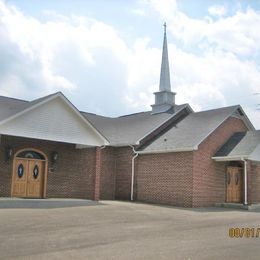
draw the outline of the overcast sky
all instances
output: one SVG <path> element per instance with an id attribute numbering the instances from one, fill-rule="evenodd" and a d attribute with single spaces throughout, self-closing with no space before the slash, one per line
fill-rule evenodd
<path id="1" fill-rule="evenodd" d="M 131 1 L 109 0 L 0 0 L 0 95 L 5 95 L 30 100 L 61 90 L 78 109 L 109 116 L 113 116 L 149 110 L 154 101 L 153 92 L 158 91 L 163 33 L 163 21 L 167 22 L 169 58 L 173 91 L 177 92 L 176 103 L 189 103 L 195 111 L 198 111 L 237 104 L 241 104 L 256 128 L 260 128 L 260 0 L 242 1 L 231 0 L 227 1 L 185 0 L 141 0 Z"/>

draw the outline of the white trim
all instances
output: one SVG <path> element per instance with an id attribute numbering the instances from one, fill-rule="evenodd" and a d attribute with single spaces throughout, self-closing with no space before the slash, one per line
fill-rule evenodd
<path id="1" fill-rule="evenodd" d="M 198 147 L 196 146 L 192 148 L 182 148 L 174 149 L 166 150 L 162 150 L 146 151 L 136 151 L 140 154 L 150 154 L 165 153 L 183 152 L 188 152 L 198 150 Z"/>
<path id="2" fill-rule="evenodd" d="M 123 147 L 135 145 L 139 145 L 139 143 L 117 143 L 119 144 L 110 143 L 110 146 L 113 147 Z"/>
<path id="3" fill-rule="evenodd" d="M 92 125 L 76 108 L 61 92 L 57 92 L 57 93 L 50 95 L 50 97 L 47 97 L 41 101 L 19 112 L 5 119 L 0 122 L 0 126 L 14 119 L 19 117 L 24 114 L 29 112 L 34 109 L 56 98 L 61 98 L 70 108 L 77 116 L 81 118 L 87 126 L 91 128 L 92 131 L 97 134 L 99 138 L 103 141 L 105 145 L 109 145 L 109 141 Z"/>
<path id="4" fill-rule="evenodd" d="M 213 160 L 218 161 L 235 161 L 239 160 L 240 161 L 246 158 L 248 158 L 248 156 L 244 155 L 238 155 L 234 156 L 221 156 L 211 157 Z"/>
<path id="5" fill-rule="evenodd" d="M 86 124 L 96 133 L 97 133 L 100 138 L 104 141 L 105 145 L 108 145 L 109 143 L 108 139 L 104 136 L 89 122 L 78 110 L 62 93 L 60 93 L 60 96 L 70 107 Z"/>
<path id="6" fill-rule="evenodd" d="M 140 154 L 136 151 L 135 150 L 133 146 L 130 146 L 132 149 L 134 153 L 134 156 L 132 157 L 131 166 L 132 166 L 131 169 L 131 198 L 130 198 L 132 202 L 134 199 L 134 186 L 135 170 L 134 166 L 135 160 L 138 156 Z"/>
<path id="7" fill-rule="evenodd" d="M 250 130 L 255 130 L 255 128 L 249 119 L 242 107 L 239 105 L 239 109 L 242 111 L 243 115 L 242 117 L 240 114 L 240 119 L 244 120 L 243 121 L 249 129 Z"/>
<path id="8" fill-rule="evenodd" d="M 183 108 L 176 113 L 174 113 L 171 117 L 167 119 L 163 122 L 157 126 L 152 129 L 152 130 L 136 141 L 136 145 L 139 145 L 141 140 L 142 140 L 148 136 L 152 133 L 162 125 L 164 124 L 180 113 L 183 109 L 188 108 L 192 114 L 193 111 L 189 104 L 186 104 Z"/>
<path id="9" fill-rule="evenodd" d="M 244 117 L 240 116 L 240 118 L 245 124 L 249 129 L 250 130 L 255 130 L 254 126 L 251 123 L 246 115 L 244 111 L 240 105 L 237 105 L 235 109 L 226 117 L 225 118 L 220 124 L 209 133 L 202 139 L 201 140 L 197 145 L 198 146 L 205 140 L 219 127 L 231 116 L 235 113 L 234 112 L 238 110 L 239 109 L 241 109 L 244 115 Z M 202 110 L 201 112 L 203 112 Z"/>
<path id="10" fill-rule="evenodd" d="M 59 92 L 57 93 L 56 93 L 52 95 L 48 98 L 44 99 L 38 103 L 37 103 L 34 105 L 30 106 L 27 108 L 7 118 L 1 121 L 0 122 L 0 126 L 20 116 L 38 107 L 39 106 L 44 104 L 50 101 L 58 96 Z"/>
<path id="11" fill-rule="evenodd" d="M 219 127 L 227 120 L 227 118 L 231 116 L 234 112 L 235 111 L 239 108 L 238 107 L 234 109 L 235 110 L 224 118 L 226 119 L 224 119 L 219 123 L 221 124 L 219 124 L 209 133 L 198 142 L 197 145 L 198 146 L 205 140 Z M 202 110 L 201 112 L 203 112 Z"/>

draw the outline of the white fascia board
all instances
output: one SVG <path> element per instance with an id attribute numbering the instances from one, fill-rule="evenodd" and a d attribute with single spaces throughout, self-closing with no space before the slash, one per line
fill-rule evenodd
<path id="1" fill-rule="evenodd" d="M 58 93 L 54 94 L 48 98 L 45 99 L 36 104 L 29 107 L 19 112 L 8 118 L 7 118 L 0 122 L 0 126 L 22 115 L 29 112 L 34 109 L 58 97 L 62 99 L 71 109 L 79 117 L 89 126 L 92 130 L 93 131 L 103 140 L 105 145 L 109 145 L 109 141 L 90 123 L 77 109 L 61 92 L 56 92 Z"/>
<path id="2" fill-rule="evenodd" d="M 122 147 L 131 146 L 138 145 L 138 143 L 115 143 L 117 144 L 110 143 L 110 146 L 115 147 Z"/>
<path id="3" fill-rule="evenodd" d="M 255 128 L 249 119 L 241 106 L 239 104 L 239 109 L 242 111 L 243 115 L 244 116 L 240 116 L 243 118 L 241 118 L 246 125 L 250 130 L 255 130 Z"/>
<path id="4" fill-rule="evenodd" d="M 139 154 L 151 154 L 164 153 L 168 153 L 183 152 L 189 152 L 194 151 L 198 149 L 197 147 L 192 147 L 194 148 L 180 148 L 176 149 L 162 150 L 146 151 L 135 151 Z"/>
<path id="5" fill-rule="evenodd" d="M 104 145 L 109 145 L 109 143 L 108 139 L 104 136 L 89 122 L 78 110 L 63 94 L 59 93 L 61 98 L 68 104 L 66 105 L 69 105 L 72 110 L 84 121 L 104 142 Z"/>
<path id="6" fill-rule="evenodd" d="M 55 93 L 57 94 L 54 94 L 48 98 L 45 99 L 40 102 L 35 104 L 36 105 L 33 105 L 17 113 L 1 121 L 0 122 L 0 126 L 20 116 L 46 103 L 57 97 L 59 93 Z"/>
<path id="7" fill-rule="evenodd" d="M 193 112 L 192 108 L 188 105 L 190 104 L 188 104 L 184 106 L 181 110 L 176 113 L 175 113 L 170 117 L 163 122 L 159 125 L 155 127 L 149 132 L 135 142 L 137 143 L 135 144 L 139 145 L 141 141 L 142 140 L 146 137 L 148 136 L 162 125 L 164 124 L 171 119 L 180 113 L 183 109 L 187 108 L 192 112 Z"/>
<path id="8" fill-rule="evenodd" d="M 260 144 L 258 145 L 257 145 L 253 152 L 250 154 L 249 159 L 254 161 L 258 161 L 259 163 L 260 159 Z"/>
<path id="9" fill-rule="evenodd" d="M 226 117 L 225 118 L 225 119 L 220 122 L 216 128 L 215 128 L 203 138 L 198 142 L 196 146 L 198 146 L 205 140 L 220 126 L 231 116 L 232 116 L 233 113 L 239 109 L 241 109 L 245 117 L 246 120 L 247 118 L 247 122 L 245 122 L 244 118 L 241 118 L 241 119 L 251 130 L 250 126 L 251 124 L 251 126 L 254 131 L 254 128 L 245 114 L 245 113 L 241 107 L 240 105 L 236 105 L 238 106 Z M 249 123 L 250 125 L 248 125 Z"/>
<path id="10" fill-rule="evenodd" d="M 248 156 L 244 155 L 238 155 L 240 156 L 236 155 L 238 156 L 226 156 L 212 157 L 213 160 L 218 161 L 240 161 L 248 158 Z"/>

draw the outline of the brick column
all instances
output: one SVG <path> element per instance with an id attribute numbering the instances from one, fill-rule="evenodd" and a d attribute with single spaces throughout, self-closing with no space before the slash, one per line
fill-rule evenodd
<path id="1" fill-rule="evenodd" d="M 94 200 L 97 201 L 100 199 L 100 182 L 101 166 L 101 149 L 100 147 L 96 147 L 96 153 L 95 170 L 95 181 L 94 196 Z"/>

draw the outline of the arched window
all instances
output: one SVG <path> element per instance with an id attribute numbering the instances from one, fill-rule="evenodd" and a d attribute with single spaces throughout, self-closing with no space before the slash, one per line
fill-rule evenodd
<path id="1" fill-rule="evenodd" d="M 16 157 L 21 158 L 35 159 L 39 159 L 43 160 L 45 159 L 43 155 L 35 151 L 29 150 L 25 150 L 27 151 L 23 151 L 19 153 Z"/>

